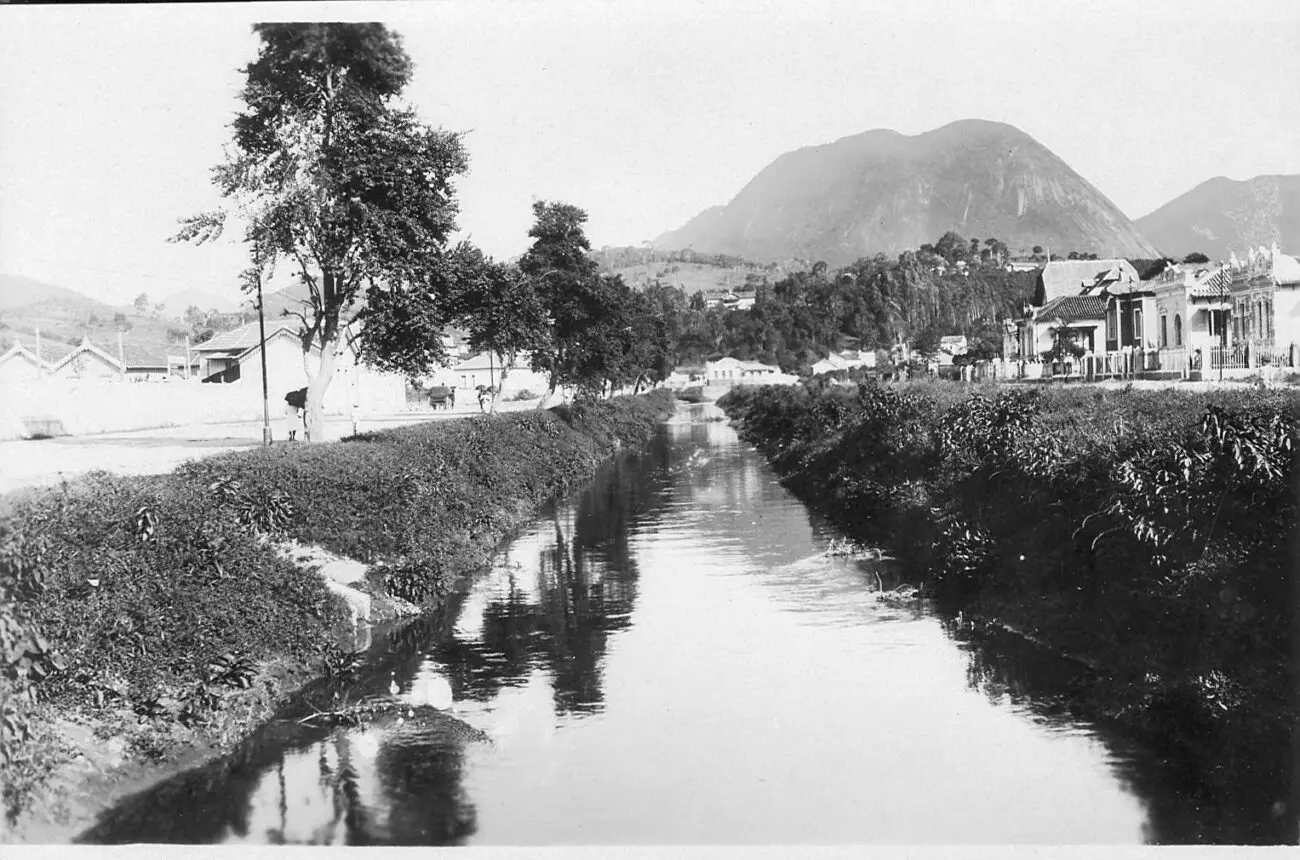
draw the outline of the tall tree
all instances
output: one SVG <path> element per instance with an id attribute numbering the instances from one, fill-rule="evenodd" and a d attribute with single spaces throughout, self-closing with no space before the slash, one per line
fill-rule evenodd
<path id="1" fill-rule="evenodd" d="M 261 45 L 257 59 L 245 68 L 244 109 L 233 121 L 233 141 L 225 162 L 214 169 L 214 181 L 230 206 L 186 219 L 175 240 L 206 241 L 219 236 L 230 213 L 242 219 L 255 264 L 244 286 L 253 285 L 281 259 L 290 262 L 310 293 L 299 316 L 304 368 L 308 379 L 307 436 L 319 440 L 324 395 L 334 376 L 348 320 L 367 284 L 374 302 L 380 292 L 428 292 L 426 273 L 435 266 L 458 214 L 451 182 L 469 166 L 460 135 L 426 126 L 397 100 L 410 79 L 411 63 L 397 35 L 375 23 L 255 24 Z"/>
<path id="2" fill-rule="evenodd" d="M 550 319 L 551 335 L 546 349 L 538 349 L 533 355 L 533 370 L 549 374 L 549 389 L 542 401 L 543 406 L 553 397 L 557 387 L 578 382 L 584 374 L 581 369 L 587 358 L 582 352 L 590 348 L 583 342 L 605 312 L 597 263 L 589 257 L 590 245 L 583 228 L 588 216 L 585 211 L 568 203 L 540 201 L 533 204 L 535 221 L 528 234 L 535 241 L 519 262 L 519 268 L 530 279 Z"/>
<path id="3" fill-rule="evenodd" d="M 487 351 L 497 356 L 501 361 L 499 381 L 492 392 L 490 411 L 494 412 L 506 379 L 525 353 L 532 354 L 545 351 L 551 340 L 546 310 L 532 282 L 517 267 L 497 262 L 483 256 L 481 252 L 463 244 L 457 248 L 457 255 L 466 258 L 454 290 L 451 307 L 455 322 L 468 332 L 470 346 L 476 351 Z"/>

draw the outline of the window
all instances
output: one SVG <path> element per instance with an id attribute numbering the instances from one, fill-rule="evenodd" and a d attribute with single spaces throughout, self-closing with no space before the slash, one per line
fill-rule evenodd
<path id="1" fill-rule="evenodd" d="M 1180 315 L 1176 314 L 1174 318 L 1174 326 L 1175 346 L 1180 347 L 1182 346 L 1182 324 Z"/>
<path id="2" fill-rule="evenodd" d="M 1167 325 L 1168 321 L 1166 315 L 1162 314 L 1160 317 L 1159 332 L 1159 344 L 1160 348 L 1166 348 L 1168 345 L 1168 329 Z"/>

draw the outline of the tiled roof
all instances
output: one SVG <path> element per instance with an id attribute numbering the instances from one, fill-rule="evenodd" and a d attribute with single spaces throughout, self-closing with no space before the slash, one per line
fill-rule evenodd
<path id="1" fill-rule="evenodd" d="M 1059 319 L 1066 324 L 1079 321 L 1101 320 L 1105 316 L 1106 298 L 1099 295 L 1085 295 L 1083 296 L 1064 296 L 1049 302 L 1038 311 L 1037 318 L 1049 320 Z"/>
<path id="2" fill-rule="evenodd" d="M 53 366 L 70 352 L 69 346 L 43 338 L 40 345 L 40 358 L 49 366 Z M 35 338 L 26 343 L 17 340 L 11 347 L 3 351 L 4 356 L 18 350 L 34 358 L 36 354 Z"/>
<path id="3" fill-rule="evenodd" d="M 127 368 L 144 368 L 167 367 L 166 352 L 133 346 L 123 347 L 123 357 Z"/>
<path id="4" fill-rule="evenodd" d="M 1037 277 L 1040 295 L 1036 299 L 1045 303 L 1064 296 L 1077 295 L 1084 286 L 1090 286 L 1106 280 L 1122 280 L 1129 277 L 1134 281 L 1138 280 L 1137 272 L 1127 260 L 1110 259 L 1106 260 L 1066 261 L 1053 261 L 1046 264 Z"/>
<path id="5" fill-rule="evenodd" d="M 192 348 L 196 351 L 241 353 L 257 346 L 260 342 L 258 322 L 252 322 L 218 335 L 207 341 Z M 292 331 L 299 323 L 297 319 L 280 319 L 265 321 L 266 336 L 268 340 L 283 330 L 288 329 Z"/>

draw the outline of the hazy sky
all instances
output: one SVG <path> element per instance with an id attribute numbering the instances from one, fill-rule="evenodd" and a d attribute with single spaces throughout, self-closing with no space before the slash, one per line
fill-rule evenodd
<path id="1" fill-rule="evenodd" d="M 380 20 L 402 34 L 416 67 L 408 97 L 429 123 L 467 132 L 472 172 L 459 183 L 462 233 L 499 258 L 525 250 L 533 199 L 561 199 L 587 209 L 592 245 L 640 243 L 678 226 L 708 206 L 726 203 L 761 169 L 785 151 L 881 127 L 914 134 L 969 116 L 1008 122 L 1036 137 L 1135 219 L 1215 175 L 1243 179 L 1266 173 L 1300 173 L 1300 2 L 1140 2 L 828 2 L 464 2 L 411 3 L 186 4 L 174 6 L 0 7 L 0 270 L 68 286 L 108 301 L 124 303 L 143 290 L 156 300 L 189 286 L 232 297 L 245 254 L 234 238 L 210 249 L 165 244 L 178 218 L 216 203 L 207 171 L 222 158 L 244 66 L 258 50 L 249 24 L 262 20 Z"/>

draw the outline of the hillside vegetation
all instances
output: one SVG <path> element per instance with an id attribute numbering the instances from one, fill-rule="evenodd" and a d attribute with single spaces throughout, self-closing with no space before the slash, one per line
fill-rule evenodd
<path id="1" fill-rule="evenodd" d="M 904 342 L 923 352 L 935 350 L 941 336 L 961 333 L 970 338 L 973 356 L 988 357 L 1001 351 L 1001 320 L 1018 315 L 1022 304 L 1032 296 L 1037 272 L 1006 272 L 1006 245 L 995 238 L 969 241 L 952 231 L 933 243 L 891 259 L 879 254 L 833 271 L 823 263 L 776 278 L 765 274 L 751 279 L 757 297 L 753 309 L 706 308 L 701 300 L 657 281 L 647 288 L 663 312 L 676 365 L 694 365 L 725 355 L 777 365 L 786 371 L 806 373 L 816 361 L 849 344 L 866 349 L 887 349 Z"/>

